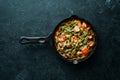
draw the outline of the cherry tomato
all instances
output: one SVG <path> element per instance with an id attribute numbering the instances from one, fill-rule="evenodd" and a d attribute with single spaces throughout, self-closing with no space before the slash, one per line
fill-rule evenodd
<path id="1" fill-rule="evenodd" d="M 86 46 L 80 51 L 85 55 L 89 53 L 89 48 L 88 50 L 87 46 Z"/>

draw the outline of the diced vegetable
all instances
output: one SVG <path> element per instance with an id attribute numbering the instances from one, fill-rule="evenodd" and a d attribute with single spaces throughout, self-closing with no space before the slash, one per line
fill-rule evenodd
<path id="1" fill-rule="evenodd" d="M 89 53 L 89 48 L 88 50 L 87 46 L 86 46 L 80 51 L 85 55 Z"/>

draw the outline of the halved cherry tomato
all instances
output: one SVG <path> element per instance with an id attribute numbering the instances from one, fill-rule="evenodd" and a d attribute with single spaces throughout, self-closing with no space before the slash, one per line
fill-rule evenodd
<path id="1" fill-rule="evenodd" d="M 86 46 L 80 51 L 85 55 L 89 53 L 89 48 L 88 50 L 87 46 Z"/>
<path id="2" fill-rule="evenodd" d="M 63 41 L 67 38 L 66 37 L 65 35 L 61 35 L 58 39 L 61 43 Z"/>

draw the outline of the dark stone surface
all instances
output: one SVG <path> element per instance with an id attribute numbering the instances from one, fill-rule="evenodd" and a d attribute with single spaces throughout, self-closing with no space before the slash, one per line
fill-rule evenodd
<path id="1" fill-rule="evenodd" d="M 0 80 L 120 80 L 120 76 L 119 78 L 120 72 L 120 0 L 0 0 Z M 94 54 L 91 58 L 84 62 L 78 65 L 74 65 L 67 63 L 66 63 L 59 58 L 56 54 L 53 48 L 49 45 L 23 45 L 19 44 L 19 40 L 20 36 L 45 36 L 47 35 L 54 30 L 55 26 L 62 20 L 74 14 L 77 15 L 88 20 L 88 21 L 92 23 L 97 33 L 98 39 L 98 45 L 96 50 Z"/>

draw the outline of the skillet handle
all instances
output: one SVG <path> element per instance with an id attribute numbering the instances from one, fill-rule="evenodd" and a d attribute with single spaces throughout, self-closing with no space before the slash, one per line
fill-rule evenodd
<path id="1" fill-rule="evenodd" d="M 22 44 L 37 44 L 35 43 L 43 44 L 49 42 L 51 35 L 50 35 L 46 37 L 33 37 L 21 36 L 19 42 Z"/>

